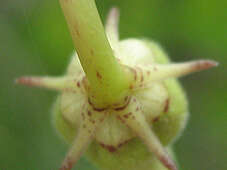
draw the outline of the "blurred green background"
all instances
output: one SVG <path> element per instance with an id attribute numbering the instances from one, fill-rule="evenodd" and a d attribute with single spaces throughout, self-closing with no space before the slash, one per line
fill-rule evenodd
<path id="1" fill-rule="evenodd" d="M 103 21 L 109 8 L 114 5 L 119 7 L 121 11 L 121 19 L 120 26 L 121 38 L 134 37 L 148 37 L 158 42 L 163 46 L 174 61 L 183 61 L 204 58 L 214 59 L 220 62 L 220 66 L 216 68 L 180 79 L 187 93 L 190 103 L 190 120 L 186 130 L 181 138 L 175 143 L 175 148 L 182 170 L 227 170 L 227 0 L 221 0 L 106 0 L 96 0 Z M 63 73 L 67 65 L 69 57 L 73 50 L 72 42 L 62 13 L 57 0 L 22 0 L 18 1 L 12 0 L 0 0 L 0 170 L 57 170 L 66 152 L 68 147 L 56 134 L 52 126 L 50 110 L 57 94 L 52 91 L 22 87 L 14 84 L 15 78 L 24 75 L 59 75 Z M 77 166 L 78 170 L 93 170 L 92 166 L 83 158 Z"/>

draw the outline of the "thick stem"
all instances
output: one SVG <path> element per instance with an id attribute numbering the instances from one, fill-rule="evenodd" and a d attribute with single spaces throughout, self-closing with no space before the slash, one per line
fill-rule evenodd
<path id="1" fill-rule="evenodd" d="M 127 92 L 128 81 L 122 69 L 115 58 L 112 50 L 105 34 L 105 32 L 96 7 L 94 0 L 60 0 L 60 3 L 67 21 L 80 61 L 88 79 L 91 87 L 91 92 L 90 97 L 92 102 L 98 107 L 103 107 L 116 102 L 124 98 Z"/>

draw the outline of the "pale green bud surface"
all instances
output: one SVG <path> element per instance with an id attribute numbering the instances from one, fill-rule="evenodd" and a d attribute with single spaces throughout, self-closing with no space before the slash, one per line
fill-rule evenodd
<path id="1" fill-rule="evenodd" d="M 27 85 L 44 87 L 61 91 L 53 108 L 53 121 L 56 128 L 60 134 L 71 146 L 60 169 L 63 170 L 71 170 L 83 153 L 99 170 L 178 170 L 171 150 L 171 146 L 184 129 L 188 118 L 188 103 L 184 92 L 176 78 L 194 72 L 209 68 L 217 65 L 217 63 L 209 60 L 205 60 L 175 64 L 171 62 L 160 46 L 153 42 L 145 39 L 136 39 L 132 38 L 124 40 L 119 40 L 118 31 L 118 22 L 119 14 L 117 9 L 113 8 L 110 12 L 107 21 L 105 32 L 103 30 L 95 5 L 93 1 L 69 0 L 60 0 L 64 12 L 74 41 L 76 45 L 76 51 L 72 58 L 65 75 L 61 77 L 23 77 L 18 79 L 17 82 Z M 89 18 L 98 20 L 94 27 L 88 27 L 93 24 L 89 22 Z M 92 11 L 85 20 L 83 12 Z M 94 38 L 94 32 L 93 28 L 97 34 L 95 38 L 89 41 L 89 34 Z M 102 43 L 104 43 L 102 52 Z M 92 10 L 95 14 L 93 17 Z M 87 3 L 86 7 L 83 6 Z"/>

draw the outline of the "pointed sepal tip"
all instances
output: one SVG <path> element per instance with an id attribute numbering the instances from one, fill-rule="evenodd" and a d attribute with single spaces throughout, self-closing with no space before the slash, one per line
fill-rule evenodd
<path id="1" fill-rule="evenodd" d="M 37 77 L 20 77 L 21 78 L 17 78 L 15 81 L 16 84 L 26 85 L 29 86 L 41 86 L 42 84 L 41 82 L 41 78 Z"/>

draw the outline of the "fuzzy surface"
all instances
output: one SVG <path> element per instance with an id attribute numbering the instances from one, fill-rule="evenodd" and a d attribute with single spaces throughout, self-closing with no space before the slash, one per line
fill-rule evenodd
<path id="1" fill-rule="evenodd" d="M 95 165 L 100 169 L 105 170 L 136 170 L 140 169 L 145 170 L 167 170 L 154 155 L 148 151 L 146 147 L 141 140 L 135 137 L 120 147 L 115 151 L 110 151 L 102 147 L 97 141 L 93 141 L 93 142 L 89 147 L 86 153 L 86 157 Z M 162 82 L 165 88 L 168 93 L 168 105 L 158 119 L 158 120 L 152 123 L 151 127 L 159 138 L 161 142 L 166 148 L 170 148 L 170 146 L 173 142 L 181 133 L 186 125 L 188 114 L 187 102 L 185 94 L 182 88 L 179 83 L 177 79 L 169 79 Z M 59 97 L 56 102 L 53 112 L 54 123 L 56 128 L 67 142 L 70 143 L 72 142 L 76 135 L 77 129 L 68 123 L 63 117 L 61 111 L 60 105 L 61 97 Z M 169 63 L 169 60 L 167 56 L 159 46 L 152 42 L 146 40 L 142 40 L 144 44 L 151 49 L 153 56 L 154 63 L 158 63 L 162 64 Z"/>

